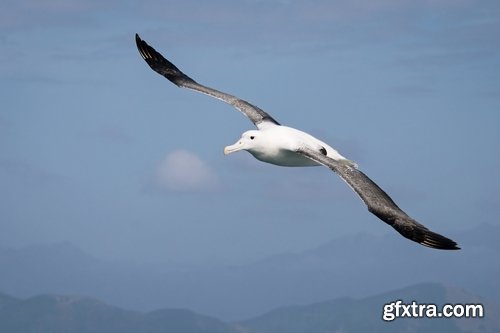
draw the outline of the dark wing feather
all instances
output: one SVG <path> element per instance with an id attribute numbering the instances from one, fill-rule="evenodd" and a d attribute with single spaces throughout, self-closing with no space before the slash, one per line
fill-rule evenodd
<path id="1" fill-rule="evenodd" d="M 261 125 L 272 123 L 270 124 L 279 125 L 279 123 L 263 110 L 243 100 L 231 95 L 199 84 L 185 74 L 153 48 L 150 46 L 136 34 L 136 42 L 138 50 L 143 58 L 153 70 L 166 78 L 177 86 L 197 91 L 221 100 L 233 106 L 249 118 L 259 129 Z"/>
<path id="2" fill-rule="evenodd" d="M 429 247 L 439 249 L 452 250 L 459 249 L 456 242 L 443 236 L 429 230 L 423 225 L 414 220 L 398 207 L 394 201 L 374 182 L 370 178 L 350 164 L 337 161 L 311 149 L 305 148 L 299 148 L 297 152 L 321 164 L 326 166 L 336 173 L 358 194 L 368 207 L 368 210 L 380 219 L 390 225 L 403 236 L 409 239 Z"/>

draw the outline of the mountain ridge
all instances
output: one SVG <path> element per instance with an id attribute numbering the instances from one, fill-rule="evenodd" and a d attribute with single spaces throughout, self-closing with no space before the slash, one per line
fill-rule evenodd
<path id="1" fill-rule="evenodd" d="M 418 332 L 438 331 L 443 332 L 462 332 L 475 333 L 486 332 L 490 333 L 497 332 L 500 328 L 500 304 L 489 301 L 458 288 L 435 283 L 423 283 L 359 299 L 353 298 L 342 298 L 305 305 L 300 305 L 281 307 L 264 314 L 239 323 L 250 333 L 272 333 L 343 332 L 401 332 L 405 331 Z M 405 304 L 409 304 L 413 301 L 423 304 L 435 304 L 442 308 L 443 304 L 472 302 L 484 304 L 486 314 L 484 318 L 396 318 L 392 321 L 382 321 L 384 304 L 388 304 L 400 300 Z M 317 318 L 313 322 L 312 318 Z"/>
<path id="2" fill-rule="evenodd" d="M 339 298 L 310 304 L 279 307 L 261 315 L 237 322 L 227 322 L 186 309 L 159 309 L 148 312 L 126 310 L 91 297 L 66 295 L 39 295 L 24 299 L 19 299 L 0 292 L 0 301 L 6 299 L 10 300 L 0 307 L 0 332 L 33 333 L 61 333 L 65 332 L 80 333 L 127 333 L 138 332 L 149 333 L 172 332 L 195 333 L 281 333 L 364 332 L 395 332 L 410 331 L 416 333 L 432 331 L 464 333 L 491 333 L 500 331 L 500 304 L 486 300 L 465 290 L 436 283 L 423 283 L 363 298 Z M 433 303 L 440 305 L 447 303 L 478 301 L 485 305 L 485 318 L 441 318 L 435 319 L 397 318 L 389 322 L 382 321 L 383 305 L 400 299 L 407 304 L 414 300 L 423 303 Z"/>

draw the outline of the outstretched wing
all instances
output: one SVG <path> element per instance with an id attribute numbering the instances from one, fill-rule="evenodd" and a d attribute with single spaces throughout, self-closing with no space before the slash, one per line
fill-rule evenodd
<path id="1" fill-rule="evenodd" d="M 460 249 L 454 241 L 431 231 L 424 226 L 413 219 L 400 209 L 392 199 L 374 182 L 362 172 L 350 164 L 335 160 L 311 149 L 307 148 L 299 148 L 296 152 L 326 166 L 336 173 L 358 194 L 368 207 L 368 210 L 380 219 L 390 225 L 403 236 L 409 239 L 429 247 L 438 249 L 451 250 Z"/>
<path id="2" fill-rule="evenodd" d="M 141 55 L 151 68 L 158 73 L 166 78 L 177 86 L 200 92 L 223 101 L 233 106 L 251 120 L 259 129 L 269 124 L 278 125 L 280 124 L 263 110 L 243 100 L 231 95 L 202 85 L 198 83 L 179 70 L 176 66 L 166 59 L 158 52 L 150 46 L 136 34 L 136 41 L 137 47 Z"/>

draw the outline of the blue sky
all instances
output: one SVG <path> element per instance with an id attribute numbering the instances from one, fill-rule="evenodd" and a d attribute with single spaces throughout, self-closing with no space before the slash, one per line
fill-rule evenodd
<path id="1" fill-rule="evenodd" d="M 497 224 L 500 211 L 500 160 L 497 153 L 500 149 L 500 4 L 496 1 L 257 1 L 120 1 L 43 0 L 35 1 L 3 1 L 0 5 L 0 185 L 0 246 L 22 246 L 33 243 L 69 241 L 98 256 L 120 260 L 235 263 L 254 260 L 273 253 L 302 250 L 343 235 L 364 232 L 371 234 L 397 233 L 371 215 L 348 187 L 326 168 L 283 168 L 262 164 L 245 152 L 225 157 L 221 150 L 253 126 L 247 119 L 224 103 L 178 88 L 149 69 L 136 50 L 133 36 L 137 33 L 197 81 L 248 100 L 272 114 L 279 122 L 310 132 L 358 163 L 361 169 L 389 193 L 402 208 L 427 227 L 452 238 L 455 232 L 484 223 Z M 400 246 L 419 246 L 404 239 Z"/>

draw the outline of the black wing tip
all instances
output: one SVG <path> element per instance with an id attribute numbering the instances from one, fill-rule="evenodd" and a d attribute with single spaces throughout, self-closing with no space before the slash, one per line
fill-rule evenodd
<path id="1" fill-rule="evenodd" d="M 136 45 L 142 57 L 147 61 L 147 58 L 152 58 L 152 56 L 150 53 L 152 50 L 153 55 L 158 52 L 157 51 L 149 45 L 136 33 L 135 36 Z"/>
<path id="2" fill-rule="evenodd" d="M 424 246 L 435 249 L 444 250 L 459 250 L 460 248 L 456 242 L 446 237 L 432 231 L 431 231 L 424 226 L 415 221 L 411 219 L 407 220 L 407 219 L 402 222 L 397 223 L 392 225 L 400 234 L 406 238 L 416 242 Z"/>
<path id="3" fill-rule="evenodd" d="M 456 242 L 448 238 L 441 235 L 428 230 L 422 230 L 423 235 L 421 240 L 417 240 L 420 244 L 431 248 L 443 250 L 459 250 L 461 249 Z"/>
<path id="4" fill-rule="evenodd" d="M 154 48 L 147 44 L 147 42 L 141 39 L 139 35 L 136 32 L 135 37 L 136 45 L 139 52 L 146 62 L 151 65 L 150 61 L 157 61 L 161 56 Z"/>
<path id="5" fill-rule="evenodd" d="M 141 39 L 137 33 L 136 33 L 135 37 L 137 48 L 139 52 L 142 57 L 146 62 L 154 71 L 163 76 L 173 83 L 178 86 L 182 86 L 188 82 L 195 83 L 195 81 L 188 77 L 181 71 L 172 63 L 164 57 L 157 51 L 145 41 Z"/>
<path id="6" fill-rule="evenodd" d="M 143 43 L 147 45 L 146 42 L 141 39 L 138 33 L 136 33 L 135 36 L 136 45 L 138 49 L 141 53 L 142 56 L 141 48 L 142 49 L 143 47 Z"/>
<path id="7" fill-rule="evenodd" d="M 151 66 L 150 61 L 153 57 L 150 51 L 154 51 L 153 54 L 157 52 L 143 40 L 140 37 L 136 32 L 135 37 L 136 45 L 139 52 L 143 59 Z"/>

